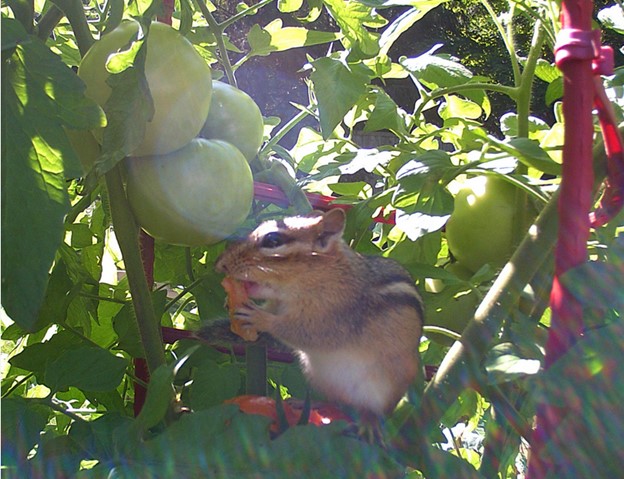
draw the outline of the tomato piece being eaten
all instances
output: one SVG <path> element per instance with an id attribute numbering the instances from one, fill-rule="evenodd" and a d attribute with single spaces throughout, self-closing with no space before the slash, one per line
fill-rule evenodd
<path id="1" fill-rule="evenodd" d="M 226 303 L 229 314 L 231 325 L 230 327 L 231 331 L 247 341 L 256 341 L 258 338 L 258 331 L 253 328 L 245 327 L 243 326 L 243 322 L 235 317 L 235 311 L 249 300 L 249 297 L 244 282 L 239 281 L 231 277 L 226 276 L 221 283 L 227 295 Z"/>

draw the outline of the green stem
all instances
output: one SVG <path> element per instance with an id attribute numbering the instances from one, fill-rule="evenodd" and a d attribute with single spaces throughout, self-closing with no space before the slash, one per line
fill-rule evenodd
<path id="1" fill-rule="evenodd" d="M 530 50 L 518 86 L 516 102 L 518 125 L 518 137 L 527 138 L 529 135 L 529 124 L 530 108 L 533 84 L 537 62 L 541 56 L 541 52 L 545 36 L 545 32 L 540 21 L 536 21 L 534 29 L 534 33 Z"/>
<path id="2" fill-rule="evenodd" d="M 242 18 L 246 16 L 254 14 L 261 8 L 273 2 L 275 0 L 262 0 L 262 1 L 234 15 L 221 23 L 220 27 L 223 31 L 231 25 Z"/>
<path id="3" fill-rule="evenodd" d="M 52 0 L 55 5 L 64 13 L 71 25 L 81 56 L 84 56 L 94 42 L 84 11 L 83 5 L 81 0 Z"/>
<path id="4" fill-rule="evenodd" d="M 34 28 L 33 24 L 34 12 L 34 0 L 8 0 L 7 3 L 13 13 L 15 19 L 19 21 L 25 29 L 27 33 L 32 33 Z"/>
<path id="5" fill-rule="evenodd" d="M 5 398 L 9 396 L 18 388 L 33 377 L 34 373 L 30 372 L 32 373 L 30 373 L 23 377 L 14 384 L 4 393 L 3 393 L 1 397 Z"/>
<path id="6" fill-rule="evenodd" d="M 237 86 L 237 82 L 234 73 L 228 54 L 223 35 L 225 27 L 219 24 L 214 17 L 203 0 L 194 0 L 206 20 L 211 31 L 215 37 L 219 53 L 219 57 L 229 83 L 234 86 Z"/>
<path id="7" fill-rule="evenodd" d="M 49 38 L 59 21 L 64 17 L 64 13 L 55 5 L 51 5 L 51 6 L 45 13 L 37 23 L 37 35 L 41 40 L 45 42 Z"/>
<path id="8" fill-rule="evenodd" d="M 509 22 L 510 26 L 509 32 L 504 27 L 498 18 L 498 16 L 488 0 L 481 0 L 482 5 L 485 7 L 500 35 L 508 52 L 511 62 L 512 69 L 514 77 L 514 83 L 517 85 L 520 79 L 520 71 L 519 62 L 515 50 L 513 39 L 513 34 L 509 35 L 508 33 L 512 31 L 511 26 L 512 22 L 510 18 Z M 511 6 L 509 14 L 512 15 L 514 10 Z"/>
<path id="9" fill-rule="evenodd" d="M 139 245 L 139 229 L 131 212 L 124 189 L 119 164 L 105 174 L 114 230 L 123 258 L 140 336 L 149 371 L 153 372 L 159 366 L 165 363 L 165 357 L 159 322 L 154 311 L 150 290 L 145 275 Z"/>
<path id="10" fill-rule="evenodd" d="M 310 113 L 307 108 L 306 110 L 302 110 L 289 120 L 263 147 L 257 155 L 261 157 L 266 155 L 280 140 L 300 122 L 308 116 Z"/>

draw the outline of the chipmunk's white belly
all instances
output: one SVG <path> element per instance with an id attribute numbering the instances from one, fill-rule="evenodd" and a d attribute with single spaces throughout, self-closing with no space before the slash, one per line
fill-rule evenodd
<path id="1" fill-rule="evenodd" d="M 393 399 L 394 391 L 392 385 L 391 378 L 381 370 L 375 357 L 368 352 L 357 350 L 342 350 L 333 352 L 323 351 L 308 351 L 299 353 L 304 372 L 315 389 L 327 396 L 327 400 L 334 400 L 381 415 Z"/>

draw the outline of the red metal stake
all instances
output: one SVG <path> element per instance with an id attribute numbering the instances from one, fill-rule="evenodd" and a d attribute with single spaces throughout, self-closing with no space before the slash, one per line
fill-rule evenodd
<path id="1" fill-rule="evenodd" d="M 551 297 L 551 326 L 546 347 L 545 368 L 549 367 L 575 343 L 583 331 L 583 313 L 581 304 L 560 282 L 560 276 L 568 270 L 585 262 L 587 258 L 587 243 L 590 228 L 589 215 L 592 204 L 593 172 L 592 157 L 593 135 L 592 110 L 595 93 L 593 81 L 592 61 L 597 55 L 597 42 L 591 30 L 592 0 L 564 0 L 562 6 L 562 30 L 556 46 L 556 61 L 564 76 L 564 93 L 563 110 L 565 121 L 562 179 L 560 188 L 558 241 L 555 256 L 555 276 Z M 531 445 L 531 456 L 528 478 L 542 479 L 550 472 L 556 477 L 557 464 L 546 453 L 544 447 L 551 438 L 556 427 L 566 415 L 565 411 L 547 404 L 538 408 L 537 427 Z"/>

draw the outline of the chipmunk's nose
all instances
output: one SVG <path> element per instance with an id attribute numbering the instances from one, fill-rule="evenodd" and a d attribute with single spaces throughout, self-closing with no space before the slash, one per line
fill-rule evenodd
<path id="1" fill-rule="evenodd" d="M 224 254 L 222 253 L 217 259 L 215 263 L 215 271 L 227 274 L 228 272 L 227 267 L 225 264 L 224 258 Z"/>

